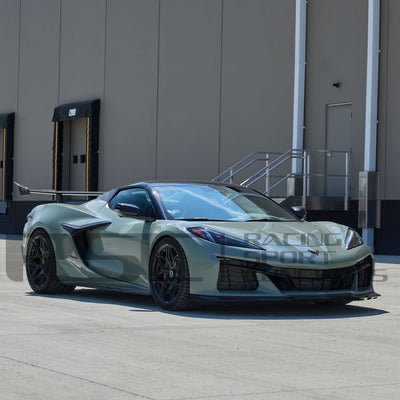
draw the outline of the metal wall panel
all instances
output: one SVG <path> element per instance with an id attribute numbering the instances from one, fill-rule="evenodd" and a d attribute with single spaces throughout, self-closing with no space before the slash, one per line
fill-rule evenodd
<path id="1" fill-rule="evenodd" d="M 61 14 L 60 61 L 60 84 L 58 104 L 82 101 L 93 98 L 99 98 L 103 100 L 105 96 L 104 83 L 105 77 L 106 5 L 106 0 L 70 0 L 62 1 Z M 103 123 L 105 111 L 102 103 L 100 115 L 100 142 L 104 135 Z M 99 162 L 101 163 L 102 155 L 100 146 Z"/>
<path id="2" fill-rule="evenodd" d="M 17 107 L 18 68 L 19 36 L 19 2 L 12 0 L 2 0 L 0 3 L 0 48 L 1 52 L 0 63 L 0 113 L 15 112 Z"/>
<path id="3" fill-rule="evenodd" d="M 224 2 L 222 65 L 221 141 L 220 158 L 220 169 L 224 170 L 236 161 L 253 151 L 287 151 L 292 145 L 293 80 L 294 76 L 294 38 L 295 0 L 233 0 Z"/>
<path id="4" fill-rule="evenodd" d="M 60 1 L 48 0 L 39 0 L 35 1 L 23 0 L 21 4 L 21 14 L 19 80 L 18 107 L 16 114 L 14 179 L 17 181 L 26 183 L 33 187 L 51 187 L 52 181 L 52 148 L 53 126 L 51 119 L 54 106 L 58 100 L 59 40 Z M 42 199 L 43 197 L 30 196 L 29 200 Z M 20 198 L 14 190 L 14 199 Z"/>
<path id="5" fill-rule="evenodd" d="M 221 0 L 170 0 L 161 2 L 160 27 L 159 89 L 157 155 L 157 178 L 162 179 L 209 179 L 216 175 L 218 168 L 220 73 L 221 23 Z"/>
<path id="6" fill-rule="evenodd" d="M 108 3 L 107 12 L 105 95 L 102 106 L 101 114 L 103 118 L 102 134 L 100 142 L 101 155 L 99 172 L 100 176 L 99 188 L 109 188 L 135 181 L 155 178 L 156 152 L 157 69 L 158 55 L 158 48 L 159 2 L 155 0 L 114 0 Z"/>
<path id="7" fill-rule="evenodd" d="M 103 98 L 104 94 L 105 28 L 105 18 L 106 4 L 105 0 L 70 0 L 66 1 L 62 1 L 61 16 L 60 64 L 60 93 L 59 104 L 86 100 L 90 98 Z"/>

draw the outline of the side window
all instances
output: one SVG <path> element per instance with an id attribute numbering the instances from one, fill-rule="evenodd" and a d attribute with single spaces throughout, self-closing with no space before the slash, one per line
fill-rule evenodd
<path id="1" fill-rule="evenodd" d="M 120 191 L 111 201 L 109 204 L 110 208 L 114 210 L 117 204 L 122 203 L 130 204 L 138 206 L 141 210 L 143 216 L 150 217 L 154 217 L 155 215 L 154 210 L 151 199 L 147 191 L 141 188 L 134 188 Z"/>

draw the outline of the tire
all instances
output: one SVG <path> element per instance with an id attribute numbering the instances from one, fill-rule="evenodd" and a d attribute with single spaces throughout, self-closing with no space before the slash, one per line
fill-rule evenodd
<path id="1" fill-rule="evenodd" d="M 26 273 L 29 284 L 33 291 L 39 294 L 65 294 L 70 293 L 74 290 L 75 286 L 65 285 L 61 283 L 57 276 L 56 269 L 56 259 L 54 249 L 49 236 L 43 229 L 37 229 L 31 236 L 28 241 L 26 257 Z"/>
<path id="2" fill-rule="evenodd" d="M 151 293 L 154 300 L 159 306 L 166 310 L 175 311 L 184 310 L 190 308 L 191 304 L 189 300 L 190 294 L 190 280 L 187 260 L 183 249 L 177 241 L 169 236 L 160 240 L 153 249 L 149 265 L 149 284 Z"/>

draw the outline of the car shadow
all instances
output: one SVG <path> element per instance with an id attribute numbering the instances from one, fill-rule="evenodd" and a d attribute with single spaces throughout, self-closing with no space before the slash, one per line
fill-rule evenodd
<path id="1" fill-rule="evenodd" d="M 189 310 L 175 312 L 163 310 L 154 303 L 153 299 L 149 296 L 137 295 L 128 293 L 79 288 L 72 293 L 63 295 L 40 295 L 33 292 L 27 292 L 27 295 L 36 296 L 43 296 L 73 301 L 103 304 L 111 304 L 129 308 L 131 312 L 161 312 L 166 314 L 177 315 L 188 318 L 202 319 L 241 320 L 289 320 L 357 318 L 375 316 L 388 313 L 388 311 L 372 307 L 373 302 L 366 301 L 354 302 L 348 305 L 331 305 L 295 302 L 272 302 L 241 304 L 195 304 L 193 308 Z"/>

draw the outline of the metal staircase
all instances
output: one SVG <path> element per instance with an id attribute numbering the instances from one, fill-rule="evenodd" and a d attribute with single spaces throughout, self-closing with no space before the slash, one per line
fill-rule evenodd
<path id="1" fill-rule="evenodd" d="M 285 152 L 252 152 L 231 166 L 214 178 L 212 182 L 234 183 L 253 188 L 287 205 L 300 202 L 305 207 L 313 209 L 320 209 L 348 210 L 350 193 L 350 151 L 338 150 L 315 150 L 291 149 Z"/>

